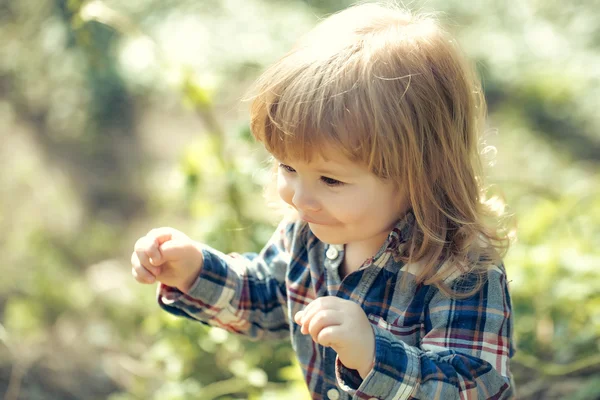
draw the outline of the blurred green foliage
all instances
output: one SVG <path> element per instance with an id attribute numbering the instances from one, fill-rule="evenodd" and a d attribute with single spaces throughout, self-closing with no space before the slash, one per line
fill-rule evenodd
<path id="1" fill-rule="evenodd" d="M 130 275 L 128 258 L 136 239 L 155 226 L 170 225 L 223 251 L 258 251 L 270 235 L 277 217 L 263 199 L 263 188 L 270 178 L 266 154 L 251 141 L 243 93 L 260 70 L 283 54 L 300 35 L 310 29 L 320 17 L 349 5 L 350 1 L 204 0 L 104 0 L 5 0 L 0 3 L 0 200 L 1 251 L 0 280 L 0 393 L 7 399 L 265 399 L 308 397 L 288 343 L 252 343 L 221 330 L 171 317 L 157 308 L 152 287 L 137 284 Z M 512 290 L 518 351 L 512 364 L 521 399 L 595 399 L 600 397 L 600 181 L 600 51 L 600 4 L 596 1 L 465 2 L 433 0 L 408 4 L 412 9 L 436 10 L 477 65 L 483 78 L 491 115 L 484 145 L 497 147 L 498 153 L 487 151 L 490 179 L 516 216 L 518 238 L 506 259 Z"/>

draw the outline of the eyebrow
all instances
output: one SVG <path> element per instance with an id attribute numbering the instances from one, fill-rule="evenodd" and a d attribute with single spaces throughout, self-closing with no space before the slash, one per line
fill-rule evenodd
<path id="1" fill-rule="evenodd" d="M 315 168 L 314 171 L 320 174 L 325 175 L 331 175 L 340 177 L 344 177 L 348 178 L 352 175 L 347 172 L 343 172 L 342 170 L 333 170 L 325 168 Z M 291 166 L 288 162 L 279 160 L 277 161 L 286 165 L 290 165 Z"/>
<path id="2" fill-rule="evenodd" d="M 343 172 L 325 169 L 316 169 L 314 170 L 320 174 L 326 175 L 343 176 L 349 176 L 344 173 Z"/>

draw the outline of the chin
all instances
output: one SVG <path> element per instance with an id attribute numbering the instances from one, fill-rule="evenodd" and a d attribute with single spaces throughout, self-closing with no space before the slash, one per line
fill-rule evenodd
<path id="1" fill-rule="evenodd" d="M 309 223 L 309 227 L 311 231 L 321 242 L 332 245 L 341 245 L 346 243 L 343 237 L 333 232 L 328 232 L 327 226 Z"/>

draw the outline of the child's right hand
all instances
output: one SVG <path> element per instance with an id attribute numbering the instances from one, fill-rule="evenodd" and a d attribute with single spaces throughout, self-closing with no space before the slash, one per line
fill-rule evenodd
<path id="1" fill-rule="evenodd" d="M 177 288 L 186 294 L 196 279 L 203 265 L 203 258 L 200 244 L 192 240 L 187 235 L 175 229 L 166 227 L 151 230 L 147 235 L 140 238 L 135 244 L 131 259 L 133 275 L 138 282 L 146 284 L 151 284 L 157 281 L 169 286 Z"/>

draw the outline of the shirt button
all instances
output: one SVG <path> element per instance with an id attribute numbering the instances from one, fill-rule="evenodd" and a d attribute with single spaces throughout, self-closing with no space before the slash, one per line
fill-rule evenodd
<path id="1" fill-rule="evenodd" d="M 327 395 L 328 399 L 333 400 L 338 400 L 340 396 L 340 395 L 337 389 L 332 388 L 327 391 Z"/>
<path id="2" fill-rule="evenodd" d="M 333 260 L 337 258 L 339 253 L 338 251 L 335 247 L 331 246 L 330 246 L 326 252 L 326 257 L 331 260 Z"/>

